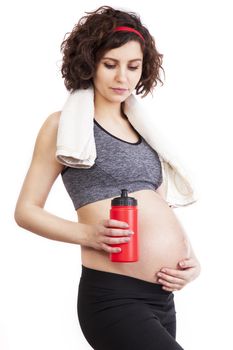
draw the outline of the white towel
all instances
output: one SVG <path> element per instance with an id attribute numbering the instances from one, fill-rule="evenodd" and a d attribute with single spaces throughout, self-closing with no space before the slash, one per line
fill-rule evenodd
<path id="1" fill-rule="evenodd" d="M 77 168 L 88 168 L 94 165 L 97 156 L 94 135 L 94 91 L 92 87 L 87 89 L 81 89 L 69 94 L 61 113 L 57 136 L 56 160 L 67 166 Z M 180 161 L 176 155 L 172 153 L 172 146 L 155 126 L 154 120 L 142 107 L 135 96 L 132 94 L 125 100 L 124 111 L 130 123 L 139 133 L 153 149 L 157 151 L 162 165 L 163 177 L 167 202 L 173 207 L 177 207 L 191 204 L 197 201 L 196 191 L 191 183 L 190 174 L 188 175 Z"/>

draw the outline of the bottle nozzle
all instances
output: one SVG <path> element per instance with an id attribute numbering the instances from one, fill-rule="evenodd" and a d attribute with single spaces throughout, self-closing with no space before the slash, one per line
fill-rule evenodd
<path id="1" fill-rule="evenodd" d="M 135 198 L 131 197 L 128 196 L 128 190 L 126 189 L 121 189 L 121 196 L 112 199 L 111 204 L 113 206 L 137 206 L 137 200 Z"/>
<path id="2" fill-rule="evenodd" d="M 128 197 L 128 190 L 126 189 L 122 189 L 121 192 L 121 197 L 126 198 Z"/>

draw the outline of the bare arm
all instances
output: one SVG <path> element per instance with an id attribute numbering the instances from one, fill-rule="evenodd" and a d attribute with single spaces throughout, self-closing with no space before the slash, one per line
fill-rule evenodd
<path id="1" fill-rule="evenodd" d="M 39 132 L 36 140 L 31 163 L 27 173 L 20 193 L 17 202 L 14 215 L 17 224 L 25 229 L 49 239 L 61 241 L 69 243 L 81 244 L 91 228 L 89 225 L 74 222 L 61 218 L 50 213 L 44 209 L 45 203 L 53 184 L 63 168 L 62 164 L 58 163 L 55 157 L 57 130 L 60 116 L 60 112 L 55 112 L 46 119 Z"/>
<path id="2" fill-rule="evenodd" d="M 158 278 L 159 283 L 162 284 L 164 290 L 170 291 L 174 291 L 182 289 L 186 284 L 192 281 L 198 277 L 201 271 L 201 267 L 188 237 L 186 236 L 188 247 L 189 245 L 190 251 L 189 258 L 183 260 L 178 262 L 178 269 L 172 269 L 165 267 L 160 270 L 157 274 L 156 278 Z M 156 191 L 162 198 L 166 200 L 165 195 L 164 184 L 162 183 L 160 187 Z"/>

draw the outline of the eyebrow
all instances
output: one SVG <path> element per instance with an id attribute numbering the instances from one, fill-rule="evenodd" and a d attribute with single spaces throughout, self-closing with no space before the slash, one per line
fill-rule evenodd
<path id="1" fill-rule="evenodd" d="M 119 60 L 109 57 L 104 57 L 101 59 L 108 59 L 112 60 L 116 62 L 119 62 Z M 140 61 L 142 61 L 142 59 L 138 58 L 137 59 L 133 59 L 129 60 L 129 62 Z"/>

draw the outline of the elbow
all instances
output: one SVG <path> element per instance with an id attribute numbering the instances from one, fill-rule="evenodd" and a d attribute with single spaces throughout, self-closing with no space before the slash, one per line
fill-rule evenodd
<path id="1" fill-rule="evenodd" d="M 23 227 L 24 227 L 24 217 L 21 212 L 19 208 L 16 207 L 14 213 L 14 219 L 18 226 Z"/>
<path id="2" fill-rule="evenodd" d="M 25 208 L 17 204 L 14 213 L 14 219 L 18 226 L 20 226 L 22 228 L 26 228 L 27 224 L 27 215 L 26 215 L 28 210 Z"/>

